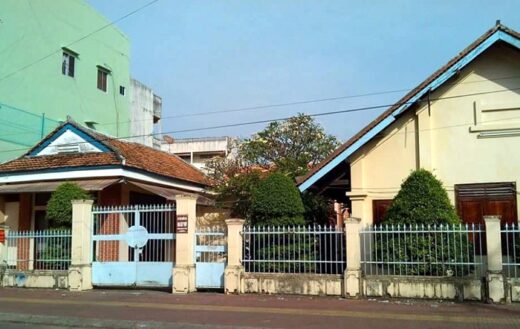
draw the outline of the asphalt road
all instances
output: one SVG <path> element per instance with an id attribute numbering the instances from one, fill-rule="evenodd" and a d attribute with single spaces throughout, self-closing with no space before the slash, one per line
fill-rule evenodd
<path id="1" fill-rule="evenodd" d="M 97 290 L 80 293 L 52 290 L 11 289 L 3 288 L 0 292 L 0 328 L 173 328 L 196 329 L 263 328 L 296 328 L 300 329 L 327 328 L 385 329 L 430 328 L 434 329 L 457 328 L 520 328 L 520 304 L 504 305 L 491 305 L 480 303 L 457 303 L 442 301 L 387 300 L 346 300 L 338 298 L 320 297 L 252 295 L 235 296 L 212 293 L 200 293 L 185 295 L 173 295 L 165 292 L 125 290 Z"/>

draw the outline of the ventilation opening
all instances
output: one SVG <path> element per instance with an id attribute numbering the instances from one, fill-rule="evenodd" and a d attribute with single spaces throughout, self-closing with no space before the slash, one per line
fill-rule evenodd
<path id="1" fill-rule="evenodd" d="M 64 154 L 75 153 L 79 153 L 80 151 L 79 144 L 65 144 L 63 145 L 57 145 L 56 148 L 58 154 Z"/>

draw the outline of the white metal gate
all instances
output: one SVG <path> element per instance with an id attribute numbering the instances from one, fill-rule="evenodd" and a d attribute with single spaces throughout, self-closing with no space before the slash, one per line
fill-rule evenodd
<path id="1" fill-rule="evenodd" d="M 128 286 L 161 287 L 172 286 L 172 269 L 174 265 L 175 253 L 175 206 L 170 205 L 149 205 L 110 207 L 97 207 L 93 209 L 92 216 L 93 223 L 92 238 L 93 243 L 92 278 L 93 285 L 102 286 Z"/>
<path id="2" fill-rule="evenodd" d="M 227 237 L 224 229 L 218 227 L 214 228 L 199 229 L 196 233 L 195 256 L 196 254 L 196 288 L 215 288 L 219 289 L 224 288 L 224 272 L 227 261 Z"/>

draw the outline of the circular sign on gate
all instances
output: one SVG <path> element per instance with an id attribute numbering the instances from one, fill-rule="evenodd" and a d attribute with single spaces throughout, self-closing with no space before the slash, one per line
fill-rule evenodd
<path id="1" fill-rule="evenodd" d="M 129 246 L 135 248 L 142 248 L 147 244 L 148 238 L 148 232 L 146 228 L 142 226 L 133 226 L 128 229 L 128 230 L 126 234 L 126 240 Z"/>

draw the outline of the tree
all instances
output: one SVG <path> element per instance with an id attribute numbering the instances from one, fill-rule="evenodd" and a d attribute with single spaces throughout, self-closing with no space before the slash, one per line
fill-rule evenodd
<path id="1" fill-rule="evenodd" d="M 418 229 L 423 233 L 393 233 L 376 234 L 374 241 L 375 245 L 374 252 L 375 259 L 380 259 L 384 262 L 399 262 L 392 268 L 404 275 L 424 275 L 443 276 L 455 273 L 460 275 L 469 273 L 473 268 L 464 264 L 473 263 L 473 254 L 467 252 L 471 243 L 466 232 L 455 227 L 449 227 L 450 224 L 459 224 L 460 220 L 450 202 L 446 191 L 439 180 L 430 172 L 422 168 L 411 173 L 403 183 L 399 192 L 392 202 L 382 224 L 391 225 L 392 232 L 394 232 L 396 225 L 400 227 L 406 226 L 410 230 Z M 381 227 L 375 229 L 385 233 L 386 228 Z M 430 225 L 443 224 L 444 226 L 437 226 L 435 230 Z"/>
<path id="2" fill-rule="evenodd" d="M 71 200 L 91 199 L 90 195 L 78 185 L 74 183 L 67 182 L 58 186 L 56 190 L 52 194 L 50 199 L 47 205 L 46 218 L 49 222 L 49 226 L 53 228 L 71 228 L 72 222 L 72 207 Z"/>
<path id="3" fill-rule="evenodd" d="M 454 208 L 451 204 L 446 191 L 443 187 L 441 182 L 431 173 L 424 169 L 420 169 L 411 173 L 403 183 L 399 192 L 392 202 L 383 221 L 384 224 L 455 224 L 460 222 Z"/>
<path id="4" fill-rule="evenodd" d="M 275 166 L 278 170 L 294 179 L 295 177 L 306 174 L 310 168 L 316 165 L 323 160 L 333 151 L 338 147 L 339 143 L 335 137 L 325 133 L 323 127 L 316 123 L 312 117 L 303 114 L 299 114 L 282 122 L 272 122 L 263 130 L 255 134 L 249 139 L 247 139 L 240 145 L 239 152 L 247 163 L 268 166 Z"/>
<path id="5" fill-rule="evenodd" d="M 305 223 L 303 215 L 305 210 L 303 204 L 300 193 L 290 178 L 280 173 L 272 173 L 258 184 L 258 188 L 254 192 L 252 196 L 251 209 L 251 218 L 253 223 L 259 225 L 301 225 Z"/>
<path id="6" fill-rule="evenodd" d="M 252 191 L 256 189 L 260 180 L 271 172 L 277 171 L 283 173 L 294 180 L 298 176 L 306 174 L 310 168 L 325 158 L 338 146 L 339 142 L 335 137 L 325 134 L 324 129 L 309 116 L 301 114 L 281 122 L 272 122 L 265 129 L 248 139 L 231 143 L 228 153 L 230 157 L 220 157 L 209 160 L 206 164 L 209 176 L 212 180 L 218 195 L 217 200 L 221 205 L 229 206 L 233 216 L 250 219 L 249 209 L 251 205 Z M 307 210 L 321 205 L 326 208 L 319 211 L 322 215 L 327 212 L 328 206 L 325 202 L 309 196 L 304 198 Z M 305 216 L 315 222 L 316 218 L 309 214 Z M 323 219 L 320 214 L 319 222 Z"/>

